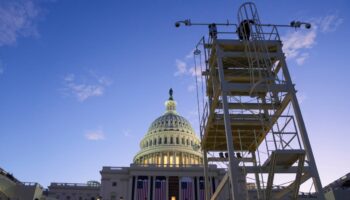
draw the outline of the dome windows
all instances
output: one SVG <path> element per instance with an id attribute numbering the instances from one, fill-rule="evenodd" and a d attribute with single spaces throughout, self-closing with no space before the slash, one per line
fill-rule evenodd
<path id="1" fill-rule="evenodd" d="M 174 145 L 178 146 L 178 145 L 195 148 L 194 150 L 196 151 L 200 149 L 200 142 L 195 136 L 187 135 L 183 133 L 177 133 L 172 132 L 165 134 L 163 131 L 163 134 L 159 135 L 159 134 L 148 137 L 142 141 L 140 145 L 141 149 L 146 148 L 151 148 L 149 147 L 157 148 L 157 146 L 162 145 Z M 170 134 L 174 134 L 175 135 L 170 135 Z"/>

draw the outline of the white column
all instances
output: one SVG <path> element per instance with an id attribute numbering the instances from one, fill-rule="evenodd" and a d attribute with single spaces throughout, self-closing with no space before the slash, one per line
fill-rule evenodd
<path id="1" fill-rule="evenodd" d="M 192 186 L 192 199 L 195 199 L 195 189 L 196 185 L 194 183 L 194 177 L 192 177 L 192 184 L 191 182 Z"/>
<path id="2" fill-rule="evenodd" d="M 181 153 L 181 159 L 180 157 L 181 166 L 185 165 L 184 164 L 184 156 L 183 158 L 184 153 L 182 151 Z"/>
<path id="3" fill-rule="evenodd" d="M 179 184 L 178 182 L 179 186 L 179 191 L 178 192 L 179 196 L 179 200 L 182 200 L 181 189 L 181 178 L 183 178 L 179 176 L 178 178 L 179 180 Z"/>
<path id="4" fill-rule="evenodd" d="M 151 181 L 151 176 L 148 176 L 148 189 L 147 187 L 148 191 L 148 193 L 147 197 L 148 195 L 147 199 L 149 200 L 150 199 L 150 195 L 151 191 L 150 193 L 151 189 L 151 184 L 153 184 Z"/>
<path id="5" fill-rule="evenodd" d="M 195 177 L 197 181 L 197 184 L 195 186 L 197 189 L 197 197 L 199 200 L 200 194 L 199 181 L 200 181 L 199 178 L 201 177 L 197 176 L 199 177 Z"/>
<path id="6" fill-rule="evenodd" d="M 150 184 L 151 185 L 152 183 L 152 199 L 150 199 L 150 198 L 149 196 L 149 200 L 155 199 L 154 198 L 155 192 L 155 176 L 149 176 L 152 177 L 153 180 L 152 181 Z M 150 194 L 149 195 L 150 197 Z"/>
<path id="7" fill-rule="evenodd" d="M 171 153 L 167 152 L 167 166 L 169 166 L 170 160 L 170 154 Z"/>
<path id="8" fill-rule="evenodd" d="M 176 155 L 175 151 L 174 150 L 172 157 L 173 163 L 173 167 L 175 167 L 176 163 L 175 155 Z"/>
<path id="9" fill-rule="evenodd" d="M 155 188 L 156 176 L 153 176 L 153 184 L 152 182 L 153 186 L 153 191 L 152 194 L 154 200 L 155 197 Z M 150 200 L 152 200 L 151 198 Z"/>
<path id="10" fill-rule="evenodd" d="M 169 193 L 168 189 L 169 187 L 169 178 L 170 177 L 166 176 L 166 198 L 169 199 Z"/>

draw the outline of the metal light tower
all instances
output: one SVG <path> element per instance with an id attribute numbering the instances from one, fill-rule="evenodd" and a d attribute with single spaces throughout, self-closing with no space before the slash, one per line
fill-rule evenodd
<path id="1" fill-rule="evenodd" d="M 202 48 L 206 65 L 202 73 L 205 79 L 204 83 L 206 88 L 206 101 L 201 115 L 200 130 L 204 155 L 205 177 L 207 173 L 208 162 L 216 162 L 221 161 L 227 164 L 227 173 L 212 195 L 207 188 L 207 199 L 218 199 L 223 188 L 229 183 L 230 197 L 235 200 L 248 199 L 299 199 L 299 187 L 308 180 L 314 188 L 314 192 L 310 196 L 319 199 L 324 199 L 321 182 L 304 122 L 296 95 L 296 91 L 287 67 L 286 59 L 282 49 L 282 44 L 277 27 L 293 27 L 298 28 L 304 25 L 306 29 L 312 27 L 309 23 L 294 21 L 289 25 L 261 24 L 256 7 L 253 3 L 243 3 L 238 10 L 238 24 L 223 23 L 219 24 L 193 23 L 189 20 L 175 22 L 176 28 L 183 24 L 187 26 L 196 25 L 209 25 L 209 40 L 202 39 L 195 49 Z M 217 31 L 217 26 L 234 26 L 237 30 L 228 37 L 225 31 L 225 37 L 221 38 L 222 32 Z M 277 179 L 290 180 L 285 184 L 277 183 Z M 248 187 L 248 180 L 254 180 L 254 187 Z M 222 156 L 219 152 L 227 152 L 227 157 Z M 210 185 L 206 176 L 206 188 Z"/>

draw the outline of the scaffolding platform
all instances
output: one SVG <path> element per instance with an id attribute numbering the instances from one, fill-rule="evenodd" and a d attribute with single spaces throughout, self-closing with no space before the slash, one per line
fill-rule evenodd
<path id="1" fill-rule="evenodd" d="M 300 159 L 300 157 L 304 157 L 305 155 L 305 151 L 303 150 L 275 150 L 277 151 L 273 151 L 272 153 L 262 166 L 265 167 L 271 167 L 272 163 L 274 163 L 274 165 L 286 168 L 290 167 Z"/>
<path id="2" fill-rule="evenodd" d="M 218 113 L 217 111 L 223 109 L 222 102 L 220 98 L 222 86 L 217 73 L 218 69 L 218 59 L 221 60 L 226 84 L 227 96 L 252 97 L 258 96 L 263 98 L 271 91 L 288 93 L 291 90 L 286 83 L 277 83 L 275 80 L 281 68 L 279 62 L 285 57 L 281 50 L 282 46 L 280 41 L 273 41 L 259 42 L 267 46 L 268 52 L 266 53 L 263 48 L 255 49 L 262 54 L 269 55 L 272 59 L 273 71 L 271 71 L 264 65 L 260 63 L 252 64 L 247 58 L 246 45 L 258 46 L 251 41 L 244 42 L 240 40 L 228 39 L 216 39 L 212 45 L 206 45 L 210 53 L 208 65 L 211 66 L 202 74 L 208 77 L 206 80 L 207 90 L 207 95 L 211 97 L 212 103 L 210 104 L 209 113 Z M 283 99 L 274 102 L 256 103 L 248 102 L 228 103 L 228 109 L 233 110 L 257 111 L 261 109 L 268 110 L 272 110 L 275 116 L 265 116 L 262 114 L 250 114 L 249 112 L 244 114 L 234 114 L 230 115 L 231 127 L 234 146 L 246 151 L 255 151 L 265 137 L 280 113 L 284 110 L 288 102 Z M 205 126 L 202 142 L 202 148 L 211 151 L 223 151 L 227 150 L 225 131 L 224 118 L 223 114 L 213 114 L 208 116 Z M 218 50 L 222 52 L 220 56 L 217 55 Z"/>

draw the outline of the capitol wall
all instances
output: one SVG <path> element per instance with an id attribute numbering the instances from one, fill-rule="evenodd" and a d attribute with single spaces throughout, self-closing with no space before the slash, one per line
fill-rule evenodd
<path id="1" fill-rule="evenodd" d="M 199 200 L 204 199 L 204 186 L 203 169 L 202 165 L 195 165 L 184 167 L 178 166 L 168 167 L 153 165 L 141 165 L 133 164 L 128 167 L 103 167 L 101 174 L 101 190 L 100 194 L 102 199 L 109 200 L 117 200 L 124 199 L 137 200 L 150 199 L 155 200 L 159 199 L 182 200 Z M 214 192 L 218 184 L 226 172 L 222 169 L 218 168 L 214 165 L 209 166 L 209 173 L 211 190 L 210 193 Z M 225 192 L 220 199 L 225 199 Z"/>

